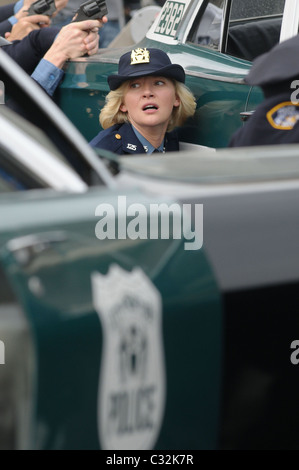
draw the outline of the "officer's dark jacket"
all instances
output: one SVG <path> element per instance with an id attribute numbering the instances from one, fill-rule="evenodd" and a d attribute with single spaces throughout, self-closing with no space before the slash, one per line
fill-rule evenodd
<path id="1" fill-rule="evenodd" d="M 90 146 L 107 150 L 108 150 L 119 155 L 130 154 L 137 154 L 146 153 L 143 146 L 136 136 L 136 135 L 130 123 L 123 124 L 117 124 L 103 131 L 99 132 L 99 134 L 90 141 Z M 179 150 L 179 140 L 176 131 L 174 131 L 165 134 L 165 152 L 175 151 Z"/>
<path id="2" fill-rule="evenodd" d="M 31 32 L 21 40 L 15 40 L 12 44 L 4 46 L 0 49 L 4 51 L 22 67 L 27 73 L 31 75 L 38 63 L 51 46 L 55 38 L 59 31 L 59 27 L 51 27 L 42 28 Z"/>
<path id="3" fill-rule="evenodd" d="M 292 89 L 289 86 L 289 90 L 282 93 L 269 96 L 257 107 L 254 113 L 249 119 L 232 137 L 229 143 L 229 147 L 239 147 L 261 145 L 269 145 L 293 143 L 299 143 L 299 103 L 292 103 L 291 98 Z"/>
<path id="4" fill-rule="evenodd" d="M 8 20 L 9 17 L 14 15 L 14 8 L 15 4 L 13 3 L 14 4 L 5 5 L 0 7 L 0 36 L 4 36 L 6 32 L 10 32 L 12 27 L 12 25 Z"/>

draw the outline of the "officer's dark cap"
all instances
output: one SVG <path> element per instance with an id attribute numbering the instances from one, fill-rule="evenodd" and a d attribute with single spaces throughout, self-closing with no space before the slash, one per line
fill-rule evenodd
<path id="1" fill-rule="evenodd" d="M 299 34 L 289 39 L 284 41 L 276 45 L 268 52 L 260 56 L 255 59 L 249 73 L 245 78 L 245 82 L 250 85 L 259 86 L 263 88 L 287 81 L 299 75 L 299 63 L 298 59 L 299 49 Z"/>
<path id="2" fill-rule="evenodd" d="M 138 77 L 148 76 L 152 75 L 175 79 L 180 82 L 185 83 L 185 73 L 183 67 L 177 64 L 172 64 L 167 54 L 163 50 L 152 48 L 139 48 L 126 53 L 120 57 L 118 69 L 118 74 L 110 75 L 108 78 L 108 83 L 111 90 L 115 90 L 123 83 L 128 80 L 134 79 Z"/>

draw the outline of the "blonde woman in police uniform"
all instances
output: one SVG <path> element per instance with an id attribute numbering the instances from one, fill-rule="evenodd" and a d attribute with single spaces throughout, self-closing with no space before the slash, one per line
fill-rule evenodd
<path id="1" fill-rule="evenodd" d="M 161 50 L 152 48 L 146 49 L 139 49 L 123 54 L 119 61 L 118 74 L 108 76 L 108 83 L 111 91 L 106 98 L 106 103 L 100 114 L 100 122 L 104 130 L 99 133 L 90 143 L 92 147 L 106 149 L 120 155 L 125 154 L 133 154 L 174 151 L 179 150 L 179 143 L 175 128 L 182 125 L 186 119 L 194 114 L 196 106 L 196 102 L 193 95 L 185 85 L 185 71 L 179 64 L 172 64 L 167 54 Z"/>

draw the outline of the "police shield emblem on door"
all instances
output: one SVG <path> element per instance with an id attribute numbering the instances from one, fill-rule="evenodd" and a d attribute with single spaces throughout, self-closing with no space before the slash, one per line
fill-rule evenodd
<path id="1" fill-rule="evenodd" d="M 165 375 L 162 327 L 161 296 L 159 292 L 142 270 L 137 268 L 130 272 L 125 271 L 117 265 L 113 265 L 106 276 L 96 273 L 92 274 L 92 286 L 94 307 L 99 315 L 103 332 L 103 345 L 99 383 L 98 402 L 98 426 L 101 448 L 110 450 L 133 449 L 150 449 L 154 446 L 159 434 L 164 412 L 165 394 Z"/>

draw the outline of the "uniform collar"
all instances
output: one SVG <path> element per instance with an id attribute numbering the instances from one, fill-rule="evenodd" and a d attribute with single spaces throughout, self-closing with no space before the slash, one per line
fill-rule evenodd
<path id="1" fill-rule="evenodd" d="M 146 153 L 150 154 L 154 152 L 157 149 L 136 129 L 133 125 L 132 128 L 136 136 L 143 146 Z M 159 147 L 158 146 L 157 150 L 162 153 L 165 151 L 164 140 L 163 141 Z"/>
<path id="2" fill-rule="evenodd" d="M 136 154 L 145 153 L 144 147 L 143 146 L 136 136 L 136 135 L 131 124 L 130 123 L 126 123 L 121 125 L 118 129 L 119 134 L 117 134 L 121 139 L 123 152 L 126 154 Z"/>

